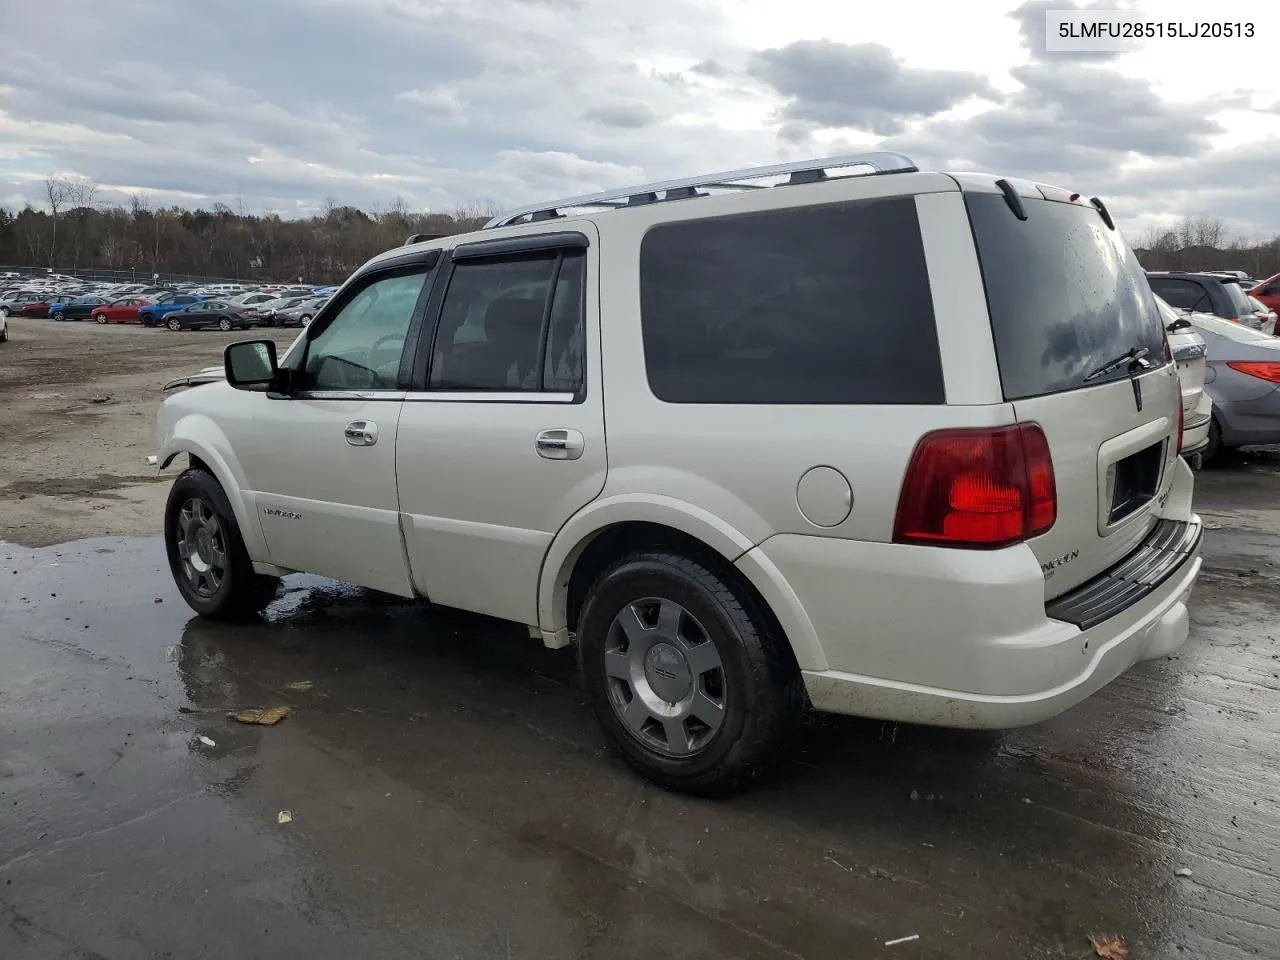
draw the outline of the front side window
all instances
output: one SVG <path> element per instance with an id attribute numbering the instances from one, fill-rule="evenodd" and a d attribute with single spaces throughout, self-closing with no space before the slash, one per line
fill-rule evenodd
<path id="1" fill-rule="evenodd" d="M 442 391 L 549 392 L 577 392 L 583 384 L 585 253 L 578 249 L 518 256 L 460 261 L 455 265 L 444 300 L 431 367 L 429 388 Z"/>
<path id="2" fill-rule="evenodd" d="M 426 270 L 384 275 L 367 284 L 351 297 L 317 336 L 308 343 L 302 381 L 304 390 L 391 390 L 396 388 L 408 331 L 426 276 Z"/>
<path id="3" fill-rule="evenodd" d="M 777 404 L 940 404 L 946 400 L 928 275 L 914 199 L 894 199 L 805 207 L 659 225 L 642 240 L 640 259 L 641 322 L 646 370 L 652 394 L 668 403 Z"/>

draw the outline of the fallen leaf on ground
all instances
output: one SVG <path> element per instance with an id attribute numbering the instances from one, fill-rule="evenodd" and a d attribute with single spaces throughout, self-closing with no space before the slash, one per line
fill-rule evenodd
<path id="1" fill-rule="evenodd" d="M 206 736 L 201 735 L 198 739 L 203 745 L 210 747 L 215 747 L 216 745 L 215 741 L 210 738 Z"/>
<path id="2" fill-rule="evenodd" d="M 292 810 L 283 810 L 278 813 L 277 820 L 278 824 L 286 824 L 292 822 L 293 818 Z"/>
<path id="3" fill-rule="evenodd" d="M 1113 938 L 1105 936 L 1096 937 L 1090 934 L 1089 941 L 1096 955 L 1104 960 L 1125 960 L 1128 956 L 1128 950 L 1123 941 L 1122 937 L 1117 936 Z"/>
<path id="4" fill-rule="evenodd" d="M 287 716 L 289 711 L 288 707 L 281 707 L 247 709 L 228 714 L 229 717 L 246 724 L 274 725 Z"/>

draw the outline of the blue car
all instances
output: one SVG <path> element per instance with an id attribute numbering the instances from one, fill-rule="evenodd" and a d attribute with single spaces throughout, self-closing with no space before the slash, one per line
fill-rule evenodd
<path id="1" fill-rule="evenodd" d="M 142 325 L 150 327 L 164 324 L 163 318 L 168 314 L 185 308 L 206 298 L 202 295 L 167 293 L 157 297 L 148 305 L 140 308 L 138 312 L 139 321 Z"/>

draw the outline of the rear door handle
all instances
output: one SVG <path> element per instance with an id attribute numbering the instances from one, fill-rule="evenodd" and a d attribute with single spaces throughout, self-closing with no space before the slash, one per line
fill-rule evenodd
<path id="1" fill-rule="evenodd" d="M 585 443 L 583 436 L 579 431 L 570 429 L 548 429 L 540 432 L 536 437 L 535 446 L 539 455 L 548 459 L 575 460 L 581 457 L 584 451 Z"/>
<path id="2" fill-rule="evenodd" d="M 344 435 L 348 444 L 355 446 L 371 446 L 376 443 L 378 436 L 378 428 L 375 422 L 362 420 L 349 423 L 344 430 Z"/>

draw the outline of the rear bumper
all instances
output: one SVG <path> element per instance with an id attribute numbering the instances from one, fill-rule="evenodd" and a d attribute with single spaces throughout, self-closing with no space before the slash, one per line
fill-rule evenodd
<path id="1" fill-rule="evenodd" d="M 967 728 L 1011 728 L 1047 720 L 1078 703 L 1140 661 L 1166 656 L 1179 648 L 1189 635 L 1188 597 L 1201 568 L 1199 536 L 1155 576 L 1149 591 L 1131 591 L 1124 606 L 1097 623 L 1076 615 L 1082 626 L 1054 616 L 1046 606 L 1044 576 L 1032 550 L 1025 544 L 987 553 L 779 534 L 743 556 L 738 563 L 757 585 L 765 574 L 781 586 L 764 591 L 792 641 L 812 704 L 822 711 L 914 723 Z M 1189 511 L 1191 472 L 1184 464 L 1186 490 L 1167 507 L 1183 525 L 1199 522 Z M 1141 547 L 1107 573 L 1129 566 L 1143 574 Z"/>

